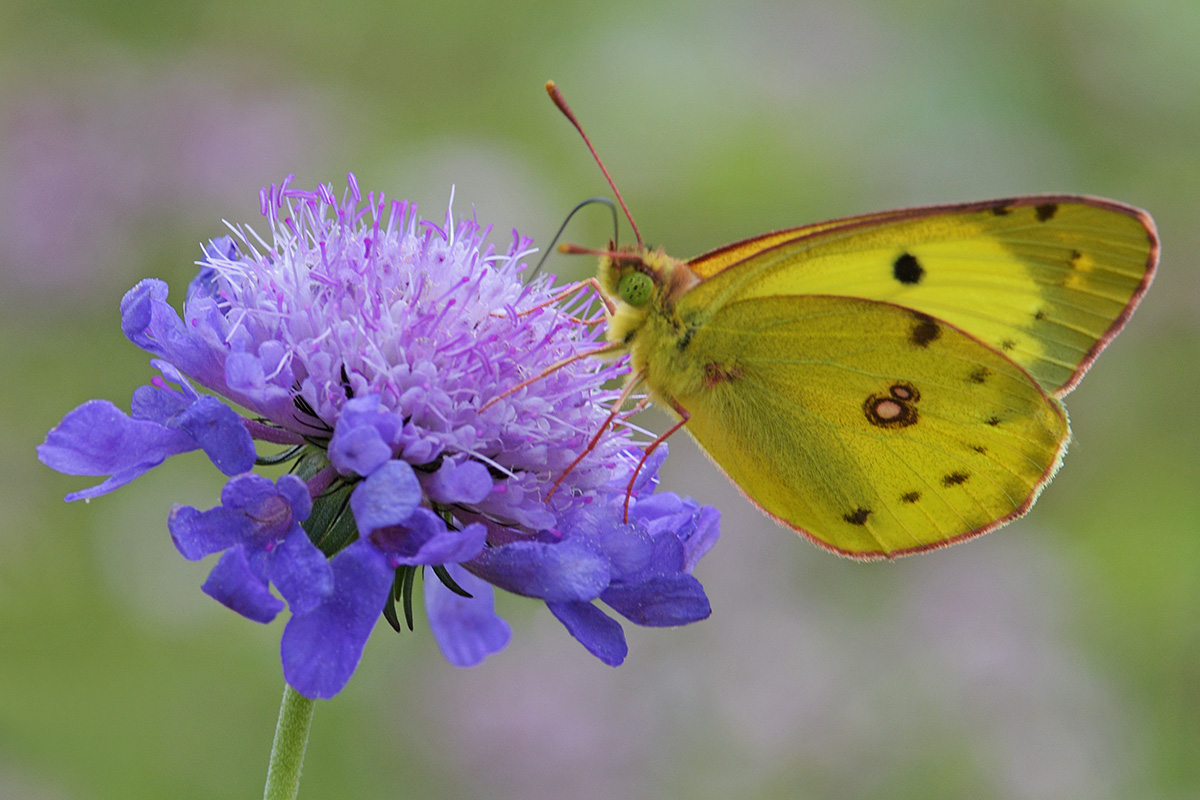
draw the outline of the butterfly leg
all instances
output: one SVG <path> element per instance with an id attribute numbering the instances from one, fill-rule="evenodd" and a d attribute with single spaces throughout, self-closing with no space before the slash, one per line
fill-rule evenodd
<path id="1" fill-rule="evenodd" d="M 604 294 L 597 278 L 592 277 L 567 287 L 555 295 L 526 309 L 516 312 L 517 317 L 529 315 L 537 310 L 556 304 L 589 286 L 605 306 L 608 315 L 614 314 L 616 308 L 615 303 Z M 586 325 L 593 325 L 603 321 L 603 318 L 586 320 L 574 316 L 568 315 L 570 321 Z M 493 311 L 490 315 L 499 317 L 508 316 L 507 312 Z"/>
<path id="2" fill-rule="evenodd" d="M 570 364 L 588 357 L 602 355 L 619 351 L 623 349 L 623 345 L 616 343 L 609 343 L 590 350 L 579 352 L 548 367 L 540 373 L 513 386 L 492 398 L 479 408 L 480 413 L 502 399 Z"/>
<path id="3" fill-rule="evenodd" d="M 681 428 L 690 420 L 691 416 L 678 402 L 672 399 L 671 404 L 676 413 L 680 415 L 680 420 L 652 442 L 645 450 L 642 457 L 634 471 L 627 488 L 624 506 L 624 520 L 627 524 L 630 499 L 639 473 L 652 453 L 667 439 Z"/>
<path id="4" fill-rule="evenodd" d="M 639 374 L 628 381 L 623 391 L 614 402 L 608 415 L 588 444 L 578 456 L 572 461 L 558 478 L 545 496 L 545 500 L 549 500 L 562 482 L 568 476 L 587 454 L 594 450 L 603 434 L 614 421 L 619 414 L 624 404 L 641 381 L 641 375 Z M 633 408 L 634 413 L 644 407 L 647 401 L 643 400 Z"/>

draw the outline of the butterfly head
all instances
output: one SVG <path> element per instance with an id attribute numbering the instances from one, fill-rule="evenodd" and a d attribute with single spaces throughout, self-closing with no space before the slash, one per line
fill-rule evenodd
<path id="1" fill-rule="evenodd" d="M 609 323 L 609 341 L 629 341 L 650 314 L 672 316 L 674 301 L 697 283 L 698 279 L 684 261 L 669 256 L 661 251 L 637 246 L 601 254 L 598 277 L 605 294 L 616 302 L 616 309 Z"/>
<path id="2" fill-rule="evenodd" d="M 668 305 L 697 283 L 698 279 L 684 261 L 668 256 L 661 250 L 652 250 L 646 247 L 633 246 L 602 252 L 598 275 L 601 286 L 610 298 L 633 308 Z"/>

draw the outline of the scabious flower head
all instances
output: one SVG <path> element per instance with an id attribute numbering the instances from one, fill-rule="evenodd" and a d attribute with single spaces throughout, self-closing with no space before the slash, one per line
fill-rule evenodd
<path id="1" fill-rule="evenodd" d="M 599 344 L 598 332 L 574 317 L 582 301 L 557 302 L 553 277 L 518 280 L 531 244 L 514 232 L 508 251 L 497 253 L 475 221 L 421 222 L 410 205 L 360 193 L 353 176 L 340 200 L 329 185 L 308 192 L 285 183 L 263 190 L 260 203 L 271 230 L 266 239 L 243 225 L 206 246 L 180 316 L 167 301 L 167 284 L 150 278 L 133 287 L 121 302 L 123 332 L 151 355 L 162 376 L 135 391 L 129 415 L 107 401 L 93 400 L 70 412 L 38 448 L 41 461 L 64 473 L 108 476 L 101 484 L 67 496 L 88 499 L 122 486 L 175 454 L 201 448 L 230 479 L 215 509 L 174 508 L 168 526 L 179 551 L 191 560 L 222 552 L 202 590 L 247 618 L 268 623 L 286 604 L 292 612 L 280 643 L 285 678 L 307 697 L 332 697 L 349 679 L 381 611 L 399 628 L 393 603 L 411 592 L 416 572 L 432 568 L 424 583 L 426 615 L 443 654 L 460 667 L 477 663 L 507 645 L 511 629 L 493 610 L 492 586 L 543 600 L 572 635 L 606 664 L 621 664 L 627 652 L 622 627 L 595 604 L 598 599 L 629 620 L 647 627 L 684 624 L 709 616 L 708 600 L 691 570 L 717 538 L 717 511 L 655 488 L 665 447 L 645 464 L 631 493 L 626 490 L 642 452 L 624 425 L 610 428 L 587 450 L 617 394 L 604 386 L 626 368 L 589 358 L 572 361 L 512 392 L 513 387 Z M 250 472 L 252 466 L 290 462 L 293 470 L 275 481 Z M 245 419 L 224 402 L 194 390 L 191 381 L 251 412 Z M 273 456 L 257 456 L 254 439 L 286 448 Z"/>

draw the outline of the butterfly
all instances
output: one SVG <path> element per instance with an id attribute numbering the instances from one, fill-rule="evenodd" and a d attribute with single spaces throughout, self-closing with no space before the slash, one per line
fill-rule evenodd
<path id="1" fill-rule="evenodd" d="M 1090 196 L 1044 195 L 886 211 L 768 233 L 684 261 L 645 246 L 614 183 L 600 163 L 638 239 L 637 245 L 594 252 L 568 246 L 563 251 L 601 254 L 597 283 L 608 306 L 605 355 L 628 355 L 632 368 L 627 392 L 640 387 L 678 419 L 647 453 L 682 426 L 742 493 L 770 517 L 827 550 L 856 559 L 888 558 L 929 550 L 984 534 L 1025 514 L 1061 464 L 1071 433 L 1062 401 L 1127 321 L 1152 281 L 1160 250 L 1154 222 L 1146 212 L 1121 203 Z M 546 90 L 600 159 L 552 81 Z"/>

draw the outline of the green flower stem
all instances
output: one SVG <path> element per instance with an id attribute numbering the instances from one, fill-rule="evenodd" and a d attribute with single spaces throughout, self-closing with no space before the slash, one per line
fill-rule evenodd
<path id="1" fill-rule="evenodd" d="M 301 772 L 315 705 L 315 701 L 303 696 L 289 685 L 285 686 L 271 754 L 263 800 L 295 800 L 298 794 Z"/>

